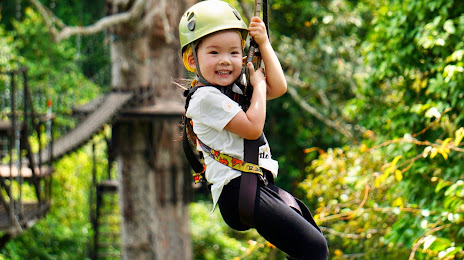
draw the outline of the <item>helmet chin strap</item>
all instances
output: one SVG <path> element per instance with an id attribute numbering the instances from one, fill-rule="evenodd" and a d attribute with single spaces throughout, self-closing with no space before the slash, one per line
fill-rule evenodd
<path id="1" fill-rule="evenodd" d="M 197 56 L 196 48 L 194 43 L 191 43 L 191 46 L 194 59 L 199 82 L 206 85 L 213 85 L 207 81 L 202 75 L 200 71 L 200 68 Z"/>

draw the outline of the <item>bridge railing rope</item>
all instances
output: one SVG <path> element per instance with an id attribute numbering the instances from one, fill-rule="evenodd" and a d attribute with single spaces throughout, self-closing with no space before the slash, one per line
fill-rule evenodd
<path id="1" fill-rule="evenodd" d="M 4 244 L 8 239 L 15 236 L 33 223 L 39 218 L 45 215 L 49 208 L 51 176 L 53 168 L 43 162 L 40 155 L 37 159 L 34 155 L 44 150 L 44 140 L 46 125 L 53 128 L 53 114 L 39 114 L 34 106 L 28 83 L 27 68 L 23 67 L 19 69 L 0 73 L 0 86 L 4 88 L 0 110 L 1 114 L 0 127 L 0 190 L 0 230 L 4 234 L 0 239 L 0 246 Z M 34 191 L 32 195 L 23 191 L 25 186 L 31 186 Z M 46 141 L 52 147 L 54 138 L 48 137 Z"/>

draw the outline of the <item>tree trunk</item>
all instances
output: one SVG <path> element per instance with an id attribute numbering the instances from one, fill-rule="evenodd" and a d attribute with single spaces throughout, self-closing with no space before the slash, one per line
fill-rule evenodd
<path id="1" fill-rule="evenodd" d="M 191 259 L 191 246 L 189 225 L 188 202 L 190 198 L 191 177 L 185 172 L 185 163 L 181 157 L 181 143 L 172 141 L 177 138 L 179 130 L 178 120 L 154 120 L 145 122 L 139 121 L 119 123 L 113 127 L 113 134 L 117 141 L 118 157 L 118 174 L 120 181 L 121 214 L 123 219 L 122 234 L 123 254 L 125 259 Z"/>
<path id="2" fill-rule="evenodd" d="M 192 259 L 192 251 L 189 224 L 188 204 L 191 194 L 191 177 L 188 173 L 183 155 L 181 142 L 179 141 L 181 113 L 169 116 L 161 116 L 156 112 L 144 117 L 136 117 L 117 122 L 113 127 L 113 134 L 120 186 L 120 202 L 122 217 L 122 235 L 123 259 L 169 259 Z M 112 67 L 112 85 L 115 90 L 129 90 L 146 96 L 135 100 L 135 106 L 140 105 L 172 110 L 172 104 L 182 105 L 181 93 L 171 82 L 173 78 L 180 78 L 182 74 L 182 63 L 180 59 L 177 35 L 177 24 L 187 5 L 187 0 L 166 0 L 166 7 L 162 14 L 153 12 L 160 6 L 161 0 L 147 2 L 143 16 L 139 21 L 114 27 L 110 31 Z M 122 12 L 131 7 L 122 4 L 133 3 L 133 1 L 111 0 L 107 10 L 111 13 Z"/>

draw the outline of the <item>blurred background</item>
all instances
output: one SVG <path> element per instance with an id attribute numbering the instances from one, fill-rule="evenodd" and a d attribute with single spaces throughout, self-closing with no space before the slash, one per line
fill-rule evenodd
<path id="1" fill-rule="evenodd" d="M 277 184 L 305 201 L 328 241 L 331 259 L 464 259 L 464 112 L 464 2 L 455 0 L 321 0 L 269 0 L 270 38 L 286 74 L 289 90 L 283 97 L 268 102 L 265 132 L 274 156 L 280 164 Z M 54 135 L 58 138 L 78 125 L 83 115 L 72 110 L 112 90 L 111 34 L 106 30 L 89 35 L 75 35 L 57 42 L 52 39 L 49 28 L 33 1 L 3 0 L 0 4 L 0 72 L 11 72 L 27 66 L 27 83 L 21 78 L 15 82 L 20 88 L 28 85 L 36 113 L 54 113 Z M 109 177 L 116 178 L 117 165 L 109 160 L 107 142 L 112 131 L 106 126 L 77 149 L 53 162 L 54 173 L 50 179 L 51 208 L 32 225 L 4 241 L 0 254 L 0 259 L 91 259 L 95 250 L 96 184 Z M 253 231 L 236 232 L 227 227 L 217 210 L 211 214 L 212 203 L 206 186 L 194 186 L 192 199 L 189 205 L 193 259 L 284 259 L 285 255 Z M 106 0 L 40 0 L 41 4 L 61 20 L 53 23 L 77 26 L 91 25 L 107 15 Z M 5 121 L 12 112 L 11 101 L 12 74 L 0 74 L 0 118 Z M 121 232 L 117 192 L 102 199 L 109 208 L 109 222 L 114 221 L 116 236 Z M 1 177 L 10 190 L 19 189 L 24 199 L 35 196 L 33 185 L 21 180 L 21 188 L 10 179 Z M 229 1 L 248 20 L 253 12 L 254 0 Z M 109 241 L 107 259 L 119 259 L 122 251 L 119 238 Z M 1 158 L 4 164 L 13 157 L 7 154 Z M 184 1 L 186 7 L 194 1 Z M 182 71 L 182 62 L 176 64 Z M 38 139 L 41 133 L 30 138 Z"/>

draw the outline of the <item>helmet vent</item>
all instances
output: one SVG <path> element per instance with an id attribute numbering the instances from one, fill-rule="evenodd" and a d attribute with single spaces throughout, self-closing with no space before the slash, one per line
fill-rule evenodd
<path id="1" fill-rule="evenodd" d="M 190 21 L 194 16 L 194 12 L 191 12 L 187 13 L 187 20 Z"/>
<path id="2" fill-rule="evenodd" d="M 196 23 L 195 24 L 195 19 L 193 19 L 189 21 L 187 25 L 187 26 L 190 31 L 194 31 Z"/>

